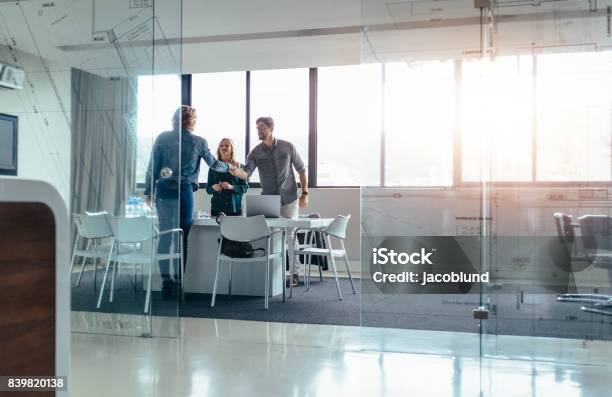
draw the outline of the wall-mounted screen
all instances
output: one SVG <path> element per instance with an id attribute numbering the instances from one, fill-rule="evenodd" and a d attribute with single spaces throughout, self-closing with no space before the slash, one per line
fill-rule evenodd
<path id="1" fill-rule="evenodd" d="M 18 117 L 4 114 L 0 114 L 0 175 L 17 175 L 18 149 Z"/>

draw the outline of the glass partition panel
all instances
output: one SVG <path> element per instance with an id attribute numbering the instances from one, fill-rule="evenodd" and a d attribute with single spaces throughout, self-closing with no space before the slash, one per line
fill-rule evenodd
<path id="1" fill-rule="evenodd" d="M 19 177 L 45 180 L 57 188 L 72 213 L 72 262 L 64 265 L 71 267 L 72 325 L 75 332 L 105 333 L 138 336 L 177 336 L 179 332 L 178 311 L 181 272 L 170 270 L 170 276 L 178 281 L 163 290 L 159 260 L 180 258 L 178 230 L 174 239 L 163 231 L 179 229 L 179 189 L 173 188 L 161 196 L 157 188 L 160 178 L 181 181 L 181 169 L 177 163 L 181 146 L 178 132 L 159 141 L 161 131 L 171 131 L 182 122 L 180 116 L 173 122 L 174 113 L 181 103 L 180 64 L 181 2 L 125 1 L 58 0 L 50 2 L 0 2 L 0 63 L 13 65 L 24 76 L 23 83 L 0 95 L 0 112 L 18 116 L 21 136 Z M 175 161 L 168 160 L 160 170 L 150 166 L 162 152 L 176 153 Z M 151 201 L 143 194 L 147 186 L 154 187 Z M 160 207 L 160 198 L 175 204 Z"/>
<path id="2" fill-rule="evenodd" d="M 490 270 L 495 276 L 494 282 L 487 284 L 486 301 L 490 313 L 485 336 L 484 354 L 488 357 L 505 357 L 596 365 L 608 365 L 612 330 L 610 306 L 603 305 L 611 296 L 611 273 L 605 254 L 610 243 L 609 228 L 610 205 L 608 187 L 585 186 L 580 188 L 566 187 L 532 187 L 512 188 L 496 187 L 491 190 L 491 218 Z"/>
<path id="3" fill-rule="evenodd" d="M 483 396 L 507 395 L 510 387 L 516 395 L 545 394 L 579 395 L 589 380 L 574 378 L 574 369 L 589 366 L 607 372 L 611 359 L 611 268 L 608 264 L 610 193 L 612 175 L 611 60 L 608 48 L 610 29 L 595 30 L 593 20 L 584 16 L 607 12 L 595 3 L 442 2 L 434 1 L 388 3 L 376 0 L 362 0 L 362 64 L 382 63 L 385 69 L 381 161 L 383 187 L 362 187 L 362 326 L 393 328 L 392 334 L 409 335 L 403 344 L 392 349 L 464 356 L 479 366 L 478 393 Z M 487 280 L 419 284 L 420 278 L 410 279 L 406 273 L 437 273 L 451 277 L 453 272 L 487 275 Z M 438 67 L 427 69 L 419 73 L 421 65 Z M 415 153 L 422 142 L 432 142 Z M 456 373 L 459 382 L 466 374 Z"/>
<path id="4" fill-rule="evenodd" d="M 612 98 L 609 90 L 612 65 L 609 51 L 594 52 L 588 48 L 546 46 L 512 60 L 513 77 L 498 76 L 495 81 L 513 81 L 514 89 L 505 89 L 515 100 L 513 106 L 501 106 L 495 123 L 488 122 L 482 127 L 490 136 L 486 140 L 486 153 L 480 164 L 489 174 L 483 173 L 479 181 L 503 181 L 508 172 L 523 176 L 516 179 L 531 182 L 522 185 L 482 184 L 484 203 L 491 219 L 486 236 L 486 270 L 495 276 L 490 283 L 484 284 L 483 301 L 488 312 L 488 320 L 484 321 L 482 351 L 484 358 L 528 360 L 535 363 L 551 362 L 596 366 L 608 366 L 612 355 L 612 325 L 610 321 L 611 277 L 605 253 L 609 244 L 608 220 L 611 204 L 608 198 L 611 179 L 611 132 L 610 113 Z M 491 56 L 480 79 L 487 81 L 487 71 L 500 70 L 510 58 Z M 514 125 L 511 132 L 513 144 L 495 144 L 495 140 L 505 135 L 509 125 Z M 498 91 L 495 84 L 488 84 L 481 99 L 496 97 Z M 509 156 L 522 159 L 499 170 L 499 161 Z M 502 384 L 491 380 L 488 395 L 495 395 L 494 390 Z M 545 29 L 546 22 L 534 21 L 530 28 Z M 504 38 L 508 31 L 501 28 L 496 34 Z"/>
<path id="5" fill-rule="evenodd" d="M 478 188 L 453 189 L 427 188 L 407 188 L 399 189 L 369 187 L 361 189 L 362 211 L 362 274 L 361 326 L 402 329 L 408 343 L 393 347 L 393 351 L 413 352 L 435 354 L 456 354 L 472 358 L 479 356 L 480 323 L 473 316 L 473 311 L 480 306 L 481 247 L 480 226 L 480 193 Z"/>

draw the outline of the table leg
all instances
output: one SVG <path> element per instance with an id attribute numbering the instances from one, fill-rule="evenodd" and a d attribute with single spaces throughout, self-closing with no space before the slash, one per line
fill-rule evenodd
<path id="1" fill-rule="evenodd" d="M 286 278 L 285 274 L 286 270 L 286 257 L 285 253 L 286 247 L 286 234 L 285 230 L 283 230 L 282 235 L 282 246 L 281 244 L 282 250 L 282 267 L 281 272 L 282 280 L 283 298 L 283 302 L 287 301 L 286 300 Z"/>

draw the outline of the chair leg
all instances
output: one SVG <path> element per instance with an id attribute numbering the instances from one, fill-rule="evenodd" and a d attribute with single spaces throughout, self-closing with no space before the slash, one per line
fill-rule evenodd
<path id="1" fill-rule="evenodd" d="M 107 279 L 109 269 L 112 256 L 115 246 L 114 242 L 113 241 L 109 254 L 104 275 L 101 286 L 98 300 L 97 305 L 97 309 L 99 309 L 100 308 L 104 290 L 106 281 Z"/>
<path id="2" fill-rule="evenodd" d="M 269 304 L 269 280 L 270 262 L 269 258 L 270 248 L 270 237 L 267 237 L 266 259 L 265 268 L 266 268 L 265 275 L 265 283 L 264 302 L 265 310 L 268 310 Z"/>
<path id="3" fill-rule="evenodd" d="M 72 274 L 76 257 L 77 245 L 79 237 L 78 232 L 77 235 L 76 235 L 73 247 L 73 251 L 70 264 L 70 270 L 69 274 L 70 280 L 72 275 Z"/>
<path id="4" fill-rule="evenodd" d="M 94 259 L 94 266 L 93 283 L 94 293 L 97 289 L 97 279 L 98 263 L 101 259 L 101 257 L 96 256 Z M 99 253 L 98 248 L 99 250 L 99 242 L 96 242 L 96 249 Z"/>
<path id="5" fill-rule="evenodd" d="M 118 273 L 118 262 L 114 261 L 116 262 L 113 262 L 113 270 L 111 278 L 111 287 L 110 291 L 109 302 L 113 302 L 114 294 L 114 287 L 117 271 Z"/>
<path id="6" fill-rule="evenodd" d="M 80 268 L 79 276 L 75 285 L 77 287 L 79 286 L 81 281 L 85 266 L 87 257 L 83 257 L 81 265 L 81 270 Z M 89 251 L 91 244 L 92 240 L 90 239 L 89 238 L 86 247 L 85 251 Z"/>
<path id="7" fill-rule="evenodd" d="M 311 248 L 314 247 L 316 240 L 315 241 L 316 233 L 318 232 L 314 232 L 314 231 L 310 233 L 311 237 L 310 242 L 310 246 Z M 318 267 L 320 282 L 323 282 L 323 275 L 321 265 L 318 265 Z M 313 262 L 308 262 L 311 263 Z"/>
<path id="8" fill-rule="evenodd" d="M 322 266 L 321 264 L 322 262 L 320 262 L 318 266 L 318 267 L 320 282 L 324 282 L 322 270 Z M 320 236 L 320 233 L 318 232 L 313 232 L 312 235 L 312 246 L 313 244 L 313 247 L 316 242 L 316 233 L 319 233 Z M 320 258 L 321 261 L 323 260 L 324 259 Z"/>
<path id="9" fill-rule="evenodd" d="M 134 280 L 133 289 L 135 294 L 137 294 L 137 264 L 134 264 L 133 267 L 133 276 Z"/>
<path id="10" fill-rule="evenodd" d="M 293 255 L 289 255 L 289 250 L 288 248 L 289 244 L 287 244 L 287 254 L 289 258 L 289 263 L 290 281 L 289 286 L 290 284 L 290 290 L 289 297 L 292 298 L 293 286 L 293 277 L 295 266 L 295 254 Z M 295 241 L 297 240 L 297 236 L 294 236 L 293 241 L 294 247 L 293 252 L 295 252 Z M 283 255 L 284 253 L 284 246 L 283 248 Z M 284 270 L 283 268 L 283 272 L 284 274 Z"/>
<path id="11" fill-rule="evenodd" d="M 346 251 L 345 247 L 344 242 L 345 241 L 341 240 L 341 246 L 343 251 L 343 255 L 346 265 L 347 272 L 349 277 L 349 279 L 353 293 L 353 294 L 357 294 L 356 293 L 353 280 L 350 269 L 349 262 Z"/>
<path id="12" fill-rule="evenodd" d="M 285 271 L 287 265 L 286 260 L 286 255 L 284 255 L 284 248 L 286 244 L 286 231 L 284 228 L 282 232 L 281 251 L 282 255 L 281 264 L 281 275 L 283 294 L 283 302 L 287 301 L 286 300 L 286 280 Z"/>
<path id="13" fill-rule="evenodd" d="M 229 265 L 229 275 L 228 294 L 228 298 L 231 299 L 232 293 L 232 262 L 230 262 Z"/>
<path id="14" fill-rule="evenodd" d="M 215 276 L 213 285 L 213 289 L 211 303 L 211 307 L 214 307 L 215 305 L 216 296 L 218 280 L 219 268 L 220 257 L 221 251 L 221 247 L 223 240 L 221 237 L 221 241 L 219 245 L 219 249 L 217 259 Z"/>
<path id="15" fill-rule="evenodd" d="M 151 299 L 152 289 L 152 263 L 155 261 L 149 261 L 148 264 L 149 269 L 148 274 L 147 286 L 146 293 L 144 311 L 144 313 L 148 313 L 149 311 Z M 157 263 L 157 261 L 154 262 Z"/>
<path id="16" fill-rule="evenodd" d="M 333 272 L 336 284 L 339 300 L 343 299 L 341 294 L 337 272 L 334 257 L 332 251 L 331 240 L 329 236 L 327 236 L 327 240 L 329 252 L 328 257 L 332 264 Z"/>
<path id="17" fill-rule="evenodd" d="M 306 265 L 305 265 L 307 269 L 305 269 L 305 273 L 306 281 L 305 280 L 306 287 L 305 291 L 307 292 L 309 291 L 310 283 L 311 270 L 312 260 L 312 255 L 307 255 L 308 259 L 306 261 Z"/>
<path id="18" fill-rule="evenodd" d="M 179 258 L 179 268 L 181 287 L 181 301 L 184 305 L 185 301 L 185 293 L 184 272 L 185 272 L 184 249 L 183 239 L 179 234 L 179 245 L 180 249 Z"/>
<path id="19" fill-rule="evenodd" d="M 95 259 L 94 257 L 94 268 L 93 281 L 93 285 L 94 293 L 97 289 L 97 279 L 98 263 L 100 259 L 101 258 L 96 257 Z"/>

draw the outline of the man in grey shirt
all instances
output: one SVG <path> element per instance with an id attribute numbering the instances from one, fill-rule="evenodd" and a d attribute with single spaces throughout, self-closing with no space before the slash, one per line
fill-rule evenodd
<path id="1" fill-rule="evenodd" d="M 270 117 L 261 117 L 256 120 L 258 137 L 261 142 L 248 155 L 244 169 L 238 169 L 231 173 L 245 179 L 250 177 L 256 169 L 259 169 L 261 187 L 263 195 L 281 195 L 281 216 L 287 218 L 298 219 L 298 202 L 300 208 L 306 208 L 308 201 L 308 186 L 305 166 L 295 147 L 292 143 L 274 138 L 274 120 Z M 293 258 L 294 246 L 293 229 L 287 230 L 289 258 Z M 301 193 L 298 199 L 298 188 L 293 169 L 299 174 Z M 293 281 L 296 286 L 298 279 L 298 268 L 294 270 Z"/>

